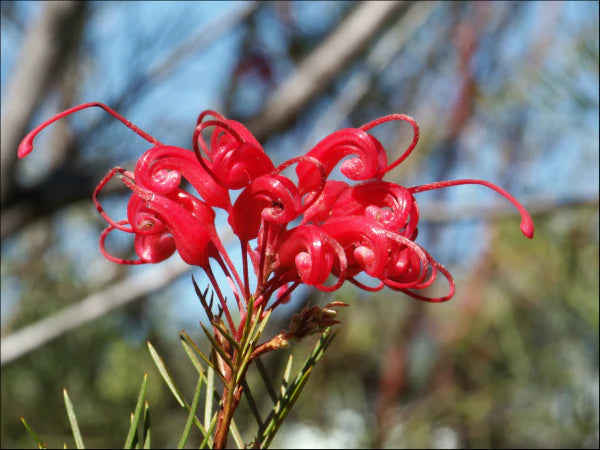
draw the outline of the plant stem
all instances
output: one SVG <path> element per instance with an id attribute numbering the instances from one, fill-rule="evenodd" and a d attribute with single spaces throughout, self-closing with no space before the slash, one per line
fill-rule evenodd
<path id="1" fill-rule="evenodd" d="M 230 425 L 235 411 L 241 398 L 242 389 L 240 385 L 232 389 L 224 388 L 222 399 L 222 405 L 219 413 L 213 448 L 216 449 L 221 449 L 226 448 Z"/>

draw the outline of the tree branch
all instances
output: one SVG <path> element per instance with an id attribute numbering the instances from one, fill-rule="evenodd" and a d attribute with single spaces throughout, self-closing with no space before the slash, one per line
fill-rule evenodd
<path id="1" fill-rule="evenodd" d="M 245 123 L 260 142 L 270 134 L 292 122 L 299 111 L 328 86 L 345 67 L 363 50 L 374 36 L 380 31 L 387 20 L 405 3 L 400 1 L 386 2 L 371 2 L 365 1 L 358 5 L 346 19 L 328 36 L 326 40 L 302 61 L 297 69 L 271 95 L 262 111 Z"/>
<path id="2" fill-rule="evenodd" d="M 8 363 L 36 349 L 78 327 L 101 317 L 111 311 L 134 301 L 165 286 L 180 276 L 191 270 L 191 266 L 178 259 L 174 259 L 139 274 L 130 276 L 98 292 L 94 293 L 56 313 L 23 328 L 1 339 L 0 366 Z"/>
<path id="3" fill-rule="evenodd" d="M 59 64 L 62 59 L 62 51 L 68 44 L 69 33 L 64 31 L 77 23 L 76 17 L 82 13 L 86 2 L 69 1 L 45 2 L 38 19 L 29 26 L 16 67 L 6 88 L 6 96 L 2 105 L 0 151 L 0 173 L 1 201 L 3 205 L 14 187 L 13 169 L 17 159 L 17 146 L 28 130 L 29 124 L 34 112 L 45 97 L 44 93 L 59 68 Z"/>
<path id="4" fill-rule="evenodd" d="M 44 182 L 32 188 L 20 188 L 15 186 L 10 177 L 17 157 L 17 146 L 28 130 L 29 123 L 32 115 L 41 100 L 46 83 L 35 89 L 35 84 L 31 84 L 32 90 L 21 72 L 42 74 L 46 72 L 38 60 L 38 66 L 32 67 L 39 57 L 36 52 L 30 51 L 27 42 L 22 51 L 28 62 L 20 64 L 12 79 L 21 80 L 26 83 L 17 83 L 20 90 L 26 90 L 26 101 L 22 101 L 23 92 L 15 92 L 13 96 L 6 99 L 6 108 L 3 107 L 2 124 L 2 194 L 1 238 L 6 237 L 22 227 L 29 222 L 53 212 L 68 204 L 90 197 L 97 183 L 97 174 L 80 170 L 74 173 L 63 166 L 49 173 Z M 117 109 L 124 109 L 150 86 L 154 80 L 167 78 L 184 61 L 203 49 L 246 19 L 260 6 L 261 2 L 249 2 L 247 5 L 224 17 L 220 17 L 204 26 L 174 49 L 159 63 L 137 77 L 128 84 L 120 98 L 110 103 Z M 78 142 L 85 142 L 92 133 L 97 133 L 99 128 L 109 123 L 109 119 L 103 118 L 87 133 L 74 140 L 70 148 L 64 151 L 70 153 L 72 148 L 77 148 Z M 11 113 L 14 107 L 27 111 L 27 117 L 16 121 L 23 112 Z M 48 2 L 48 5 L 58 5 L 64 2 Z M 36 35 L 35 40 L 37 47 L 41 38 Z M 46 32 L 43 43 L 50 39 Z M 14 90 L 10 85 L 7 90 L 10 94 Z"/>

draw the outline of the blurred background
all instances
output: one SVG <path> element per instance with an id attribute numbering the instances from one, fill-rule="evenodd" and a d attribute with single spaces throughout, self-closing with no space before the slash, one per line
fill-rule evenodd
<path id="1" fill-rule="evenodd" d="M 200 341 L 202 312 L 193 290 L 190 274 L 205 280 L 175 257 L 155 267 L 121 267 L 102 258 L 96 244 L 104 223 L 91 203 L 95 183 L 115 164 L 130 168 L 148 145 L 101 110 L 87 110 L 56 123 L 36 139 L 36 149 L 26 160 L 16 160 L 17 145 L 29 129 L 61 110 L 88 101 L 103 101 L 164 143 L 190 148 L 196 116 L 207 108 L 243 122 L 255 133 L 276 164 L 307 151 L 326 134 L 394 112 L 413 116 L 421 127 L 421 140 L 413 155 L 385 177 L 406 186 L 456 178 L 482 178 L 504 187 L 525 204 L 534 218 L 537 233 L 531 242 L 520 234 L 518 213 L 502 198 L 481 186 L 465 186 L 417 195 L 422 213 L 418 242 L 452 272 L 458 289 L 450 303 L 426 304 L 390 290 L 367 294 L 350 285 L 330 295 L 305 289 L 273 317 L 269 334 L 287 327 L 291 313 L 307 304 L 343 300 L 352 306 L 341 311 L 339 332 L 273 445 L 286 448 L 570 448 L 598 448 L 599 372 L 598 324 L 599 256 L 598 183 L 599 147 L 598 2 L 1 2 L 1 206 L 1 305 L 2 319 L 1 448 L 23 448 L 35 445 L 18 419 L 23 416 L 50 446 L 73 445 L 61 391 L 68 388 L 88 447 L 122 446 L 143 373 L 148 372 L 154 446 L 173 447 L 187 417 L 170 394 L 148 356 L 146 340 L 153 343 L 190 399 L 196 375 L 177 340 L 182 328 Z M 393 160 L 411 140 L 410 126 L 394 123 L 375 130 Z M 310 338 L 264 358 L 274 377 L 280 377 L 290 351 L 299 365 L 315 340 Z M 108 212 L 123 218 L 128 193 L 115 187 L 102 198 Z M 255 429 L 244 404 L 236 417 L 247 442 Z M 127 238 L 110 243 L 117 253 L 132 247 Z"/>

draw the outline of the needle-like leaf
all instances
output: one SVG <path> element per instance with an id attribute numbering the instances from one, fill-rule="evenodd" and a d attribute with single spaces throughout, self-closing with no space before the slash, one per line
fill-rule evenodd
<path id="1" fill-rule="evenodd" d="M 185 407 L 185 402 L 180 392 L 168 372 L 164 362 L 150 342 L 147 342 L 148 347 L 152 358 L 159 371 L 159 372 L 169 388 L 180 405 L 180 406 Z"/>
<path id="2" fill-rule="evenodd" d="M 213 348 L 230 368 L 234 367 L 233 363 L 230 358 L 219 343 L 217 341 L 209 330 L 202 324 L 200 324 L 207 337 L 212 344 Z"/>
<path id="3" fill-rule="evenodd" d="M 260 358 L 256 358 L 255 363 L 259 371 L 259 373 L 263 381 L 269 395 L 274 403 L 278 402 L 277 401 L 277 395 L 273 387 L 273 383 L 265 367 Z"/>
<path id="4" fill-rule="evenodd" d="M 225 386 L 229 385 L 228 384 L 227 380 L 215 366 L 212 360 L 205 355 L 204 354 L 187 334 L 185 331 L 180 331 L 180 338 L 184 340 L 215 372 L 217 376 L 218 376 Z"/>
<path id="5" fill-rule="evenodd" d="M 177 448 L 179 449 L 183 449 L 188 439 L 198 406 L 202 386 L 203 378 L 201 374 L 198 378 L 198 380 L 193 400 L 184 429 Z"/>
<path id="6" fill-rule="evenodd" d="M 215 371 L 210 366 L 207 371 L 207 382 L 206 393 L 205 404 L 204 425 L 206 429 L 210 428 L 210 424 L 212 413 L 214 398 L 214 377 Z"/>
<path id="7" fill-rule="evenodd" d="M 298 373 L 292 382 L 288 384 L 290 368 L 291 368 L 291 359 L 289 360 L 285 370 L 283 383 L 280 397 L 266 421 L 264 428 L 260 429 L 257 438 L 261 448 L 267 448 L 270 444 L 276 433 L 297 399 L 309 378 L 313 368 L 323 355 L 335 335 L 329 328 L 324 332 L 311 353 Z"/>
<path id="8" fill-rule="evenodd" d="M 47 448 L 47 444 L 41 441 L 41 440 L 31 427 L 27 422 L 24 417 L 20 416 L 20 419 L 26 429 L 36 442 L 38 446 L 39 449 L 43 449 Z M 66 442 L 65 445 L 66 447 Z"/>
<path id="9" fill-rule="evenodd" d="M 144 438 L 143 447 L 145 449 L 151 449 L 151 435 L 150 418 L 149 405 L 147 401 L 145 401 L 143 419 L 143 440 Z"/>
<path id="10" fill-rule="evenodd" d="M 66 389 L 63 389 L 63 394 L 67 412 L 68 416 L 71 426 L 76 446 L 79 449 L 83 449 L 85 448 L 77 420 L 72 403 L 69 397 Z"/>
<path id="11" fill-rule="evenodd" d="M 126 449 L 130 449 L 135 447 L 134 440 L 138 433 L 138 426 L 142 413 L 144 403 L 146 386 L 147 382 L 147 372 L 143 378 L 139 393 L 138 398 L 128 433 L 126 439 L 124 447 Z"/>

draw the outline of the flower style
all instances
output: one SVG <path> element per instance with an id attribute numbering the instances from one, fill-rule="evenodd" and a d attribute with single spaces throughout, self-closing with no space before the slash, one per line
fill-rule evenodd
<path id="1" fill-rule="evenodd" d="M 494 190 L 509 200 L 522 214 L 521 231 L 529 238 L 533 237 L 534 227 L 530 215 L 517 200 L 498 186 L 483 180 L 469 179 L 436 182 L 419 186 L 405 187 L 383 180 L 385 174 L 406 159 L 416 146 L 419 138 L 419 127 L 412 118 L 399 114 L 384 116 L 360 127 L 338 130 L 323 139 L 302 157 L 294 158 L 276 167 L 249 130 L 240 123 L 209 110 L 199 114 L 192 142 L 193 151 L 163 144 L 105 105 L 95 102 L 76 106 L 53 117 L 30 132 L 18 148 L 22 158 L 32 151 L 34 138 L 45 127 L 64 116 L 93 106 L 102 108 L 153 145 L 139 159 L 133 172 L 117 167 L 111 170 L 97 186 L 92 198 L 99 212 L 109 225 L 100 236 L 100 251 L 111 261 L 123 264 L 159 263 L 177 251 L 186 263 L 201 267 L 209 275 L 233 332 L 234 324 L 210 266 L 210 259 L 214 259 L 227 276 L 242 315 L 250 298 L 268 310 L 288 300 L 292 291 L 302 283 L 327 291 L 338 289 L 346 280 L 365 290 L 376 291 L 386 286 L 431 303 L 445 301 L 453 296 L 455 288 L 451 274 L 417 243 L 419 212 L 415 193 L 464 184 L 479 184 Z M 369 131 L 389 121 L 407 121 L 413 129 L 413 141 L 395 162 L 388 164 L 385 148 Z M 116 174 L 131 191 L 126 220 L 115 221 L 104 212 L 97 197 L 102 189 Z M 232 231 L 239 239 L 242 251 L 242 275 L 238 273 L 221 242 L 215 226 L 215 208 L 226 210 Z M 110 255 L 105 247 L 106 236 L 115 229 L 134 235 L 134 249 L 139 259 L 123 259 Z M 440 273 L 448 280 L 449 292 L 442 297 L 428 297 L 417 292 L 434 283 Z M 355 184 L 327 178 L 338 163 L 343 175 Z M 367 285 L 357 279 L 361 273 L 375 279 L 376 285 Z M 294 164 L 297 184 L 282 172 Z M 197 191 L 197 196 L 183 189 L 184 179 Z M 249 286 L 249 270 L 257 277 L 254 289 Z M 229 193 L 234 190 L 241 190 L 234 203 Z M 326 284 L 329 276 L 337 277 L 337 282 Z M 275 300 L 267 307 L 276 292 Z"/>

